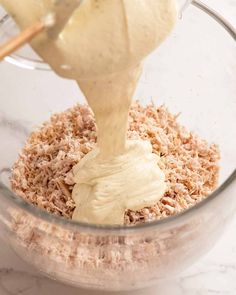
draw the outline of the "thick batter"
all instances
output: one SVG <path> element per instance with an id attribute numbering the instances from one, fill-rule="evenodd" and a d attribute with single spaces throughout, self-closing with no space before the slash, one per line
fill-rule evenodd
<path id="1" fill-rule="evenodd" d="M 6 9 L 11 13 L 22 29 L 50 12 L 56 12 L 56 24 L 53 33 L 45 32 L 31 43 L 34 49 L 46 62 L 50 64 L 54 71 L 65 78 L 75 79 L 78 83 L 95 115 L 98 131 L 98 148 L 86 155 L 74 169 L 76 183 L 72 195 L 77 205 L 73 215 L 74 219 L 90 223 L 105 224 L 123 224 L 125 209 L 137 210 L 155 204 L 163 195 L 166 189 L 164 174 L 158 166 L 158 157 L 153 154 L 150 142 L 139 141 L 126 142 L 126 132 L 129 109 L 136 86 L 141 73 L 143 60 L 151 52 L 166 38 L 173 28 L 177 17 L 176 0 L 84 0 L 80 7 L 75 9 L 71 16 L 71 7 L 66 14 L 68 21 L 64 25 L 65 19 L 60 17 L 61 11 L 56 9 L 56 1 L 48 0 L 41 1 L 27 0 L 0 0 Z"/>

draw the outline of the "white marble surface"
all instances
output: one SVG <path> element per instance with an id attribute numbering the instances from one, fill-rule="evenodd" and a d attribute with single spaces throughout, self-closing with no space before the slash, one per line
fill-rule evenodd
<path id="1" fill-rule="evenodd" d="M 171 295 L 183 295 L 187 294 L 194 295 L 221 294 L 225 295 L 232 294 L 236 294 L 236 219 L 212 251 L 196 264 L 176 278 L 160 286 L 157 286 L 147 290 L 142 290 L 135 292 L 121 293 L 123 294 L 152 295 L 156 294 Z M 55 293 L 58 295 L 70 294 L 71 295 L 80 294 L 82 295 L 97 294 L 101 293 L 75 289 L 47 279 L 43 277 L 22 261 L 0 240 L 0 295 L 47 295 Z M 214 7 L 229 19 L 236 27 L 236 0 L 206 0 L 204 1 Z"/>

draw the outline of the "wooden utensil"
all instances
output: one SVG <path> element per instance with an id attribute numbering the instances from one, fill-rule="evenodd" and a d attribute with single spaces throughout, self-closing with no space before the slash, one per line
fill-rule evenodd
<path id="1" fill-rule="evenodd" d="M 4 45 L 0 46 L 0 61 L 4 59 L 4 58 L 12 53 L 24 45 L 29 42 L 40 33 L 47 28 L 49 28 L 53 26 L 55 22 L 52 14 L 49 14 L 48 16 L 30 26 L 24 30 L 15 37 L 6 42 Z"/>

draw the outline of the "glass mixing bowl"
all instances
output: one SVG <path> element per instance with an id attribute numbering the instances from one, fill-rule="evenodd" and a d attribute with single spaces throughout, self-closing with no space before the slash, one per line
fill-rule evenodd
<path id="1" fill-rule="evenodd" d="M 29 71 L 4 62 L 0 66 L 1 85 L 0 90 L 0 172 L 1 181 L 0 186 L 0 235 L 9 246 L 13 248 L 18 255 L 33 265 L 45 275 L 71 285 L 94 289 L 109 290 L 127 290 L 149 286 L 177 274 L 195 262 L 211 248 L 219 238 L 234 214 L 236 203 L 234 199 L 236 195 L 236 159 L 235 155 L 236 137 L 236 34 L 234 29 L 215 13 L 199 3 L 194 1 L 195 6 L 191 6 L 185 13 L 171 37 L 155 52 L 147 60 L 135 97 L 145 104 L 153 101 L 158 105 L 165 103 L 172 113 L 182 112 L 179 121 L 209 141 L 219 144 L 222 156 L 220 182 L 218 189 L 203 202 L 177 216 L 133 227 L 122 227 L 89 225 L 66 220 L 49 214 L 28 204 L 12 193 L 9 187 L 9 179 L 10 168 L 14 162 L 29 133 L 36 125 L 49 118 L 52 112 L 62 111 L 78 102 L 85 102 L 74 81 L 63 80 L 50 71 Z M 210 18 L 208 14 L 212 15 L 217 21 Z"/>

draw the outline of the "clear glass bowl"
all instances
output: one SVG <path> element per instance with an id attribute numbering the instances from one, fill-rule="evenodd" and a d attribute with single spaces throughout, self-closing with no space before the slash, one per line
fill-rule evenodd
<path id="1" fill-rule="evenodd" d="M 148 286 L 175 275 L 195 262 L 213 246 L 234 214 L 236 206 L 235 198 L 236 194 L 236 158 L 235 153 L 236 137 L 236 54 L 235 31 L 215 15 L 218 23 L 201 10 L 193 6 L 187 10 L 175 31 L 165 44 L 148 58 L 142 78 L 135 95 L 141 102 L 146 104 L 153 100 L 157 105 L 165 103 L 172 112 L 181 112 L 180 121 L 209 141 L 220 145 L 221 153 L 221 174 L 219 188 L 207 199 L 196 206 L 175 217 L 171 217 L 160 221 L 133 227 L 103 227 L 78 223 L 53 216 L 26 203 L 10 191 L 8 179 L 11 167 L 15 160 L 29 133 L 36 125 L 49 118 L 52 112 L 62 111 L 78 102 L 85 102 L 74 81 L 63 80 L 50 71 L 29 71 L 4 63 L 0 65 L 1 86 L 0 91 L 0 134 L 1 138 L 0 153 L 0 201 L 0 234 L 7 244 L 14 249 L 17 254 L 48 276 L 71 285 L 94 289 L 109 290 L 127 290 Z M 210 13 L 206 8 L 200 7 Z M 226 32 L 226 27 L 231 35 Z"/>

